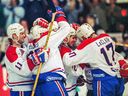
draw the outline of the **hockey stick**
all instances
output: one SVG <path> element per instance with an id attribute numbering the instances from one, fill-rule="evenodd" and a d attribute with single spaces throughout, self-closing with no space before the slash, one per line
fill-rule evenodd
<path id="1" fill-rule="evenodd" d="M 53 11 L 54 13 L 52 14 L 52 20 L 51 20 L 50 27 L 49 27 L 48 35 L 47 35 L 46 41 L 44 46 L 44 50 L 47 49 L 48 41 L 49 41 L 50 35 L 52 31 L 52 26 L 53 26 L 53 23 L 55 19 L 55 16 L 56 16 L 55 8 L 53 4 L 53 2 L 51 2 L 48 0 L 49 2 L 48 3 L 51 4 L 52 9 L 53 8 Z M 37 86 L 38 80 L 39 79 L 39 75 L 40 75 L 41 69 L 42 68 L 42 63 L 40 63 L 37 72 L 36 78 L 34 83 L 34 85 L 32 90 L 32 93 L 31 96 L 34 96 L 35 93 L 36 87 Z M 54 7 L 54 8 L 53 7 Z"/>
<path id="2" fill-rule="evenodd" d="M 115 45 L 119 46 L 128 47 L 128 44 L 117 42 L 115 42 Z"/>

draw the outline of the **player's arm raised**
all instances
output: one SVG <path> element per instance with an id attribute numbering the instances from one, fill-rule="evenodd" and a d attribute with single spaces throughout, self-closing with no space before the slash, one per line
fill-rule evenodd
<path id="1" fill-rule="evenodd" d="M 59 29 L 57 31 L 55 35 L 51 36 L 49 41 L 49 45 L 52 46 L 58 47 L 63 40 L 68 34 L 70 31 L 70 26 L 67 21 L 66 18 L 65 14 L 64 13 L 62 8 L 58 6 L 56 8 L 56 15 L 55 20 L 57 21 Z M 54 40 L 54 44 L 53 46 L 53 42 Z"/>

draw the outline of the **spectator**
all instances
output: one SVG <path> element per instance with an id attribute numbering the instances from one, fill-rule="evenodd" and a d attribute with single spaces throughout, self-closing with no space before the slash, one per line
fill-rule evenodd
<path id="1" fill-rule="evenodd" d="M 30 34 L 29 33 L 28 23 L 26 19 L 22 18 L 22 20 L 21 18 L 19 23 L 25 28 L 26 34 Z"/>
<path id="2" fill-rule="evenodd" d="M 59 4 L 58 0 L 52 0 L 55 6 L 59 6 Z"/>
<path id="3" fill-rule="evenodd" d="M 85 17 L 88 16 L 86 15 L 90 13 L 90 6 L 85 2 L 87 1 L 81 0 L 80 0 L 83 5 L 83 8 L 82 13 L 81 11 L 78 15 L 78 20 L 76 21 L 80 24 L 86 23 L 85 22 Z M 79 4 L 77 4 L 78 9 L 79 8 Z"/>
<path id="4" fill-rule="evenodd" d="M 4 58 L 5 54 L 5 51 L 8 45 L 8 38 L 6 37 L 1 37 L 0 43 L 1 41 L 0 48 L 0 64 L 2 64 L 2 66 L 5 66 Z"/>
<path id="5" fill-rule="evenodd" d="M 53 2 L 55 6 L 59 6 L 63 8 L 66 4 L 67 2 L 67 0 L 53 0 Z"/>
<path id="6" fill-rule="evenodd" d="M 1 2 L 1 0 L 0 1 L 0 36 L 4 36 L 5 34 L 5 23 L 6 21 L 3 10 L 4 8 L 4 6 Z"/>
<path id="7" fill-rule="evenodd" d="M 128 39 L 128 30 L 127 30 L 125 25 L 121 23 L 120 23 L 118 28 L 120 33 L 121 31 L 122 33 L 122 38 L 124 42 L 127 37 Z"/>
<path id="8" fill-rule="evenodd" d="M 64 10 L 67 16 L 67 18 L 69 22 L 70 23 L 77 22 L 78 16 L 79 13 L 83 11 L 83 2 L 82 4 L 81 0 L 79 0 L 78 4 L 79 2 L 79 8 L 76 8 L 76 1 L 74 0 L 69 0 L 69 1 L 65 7 L 64 6 Z"/>
<path id="9" fill-rule="evenodd" d="M 91 8 L 91 12 L 90 13 L 96 16 L 96 23 L 98 24 L 106 31 L 108 28 L 106 17 L 106 11 L 102 8 L 101 7 L 101 1 L 99 0 L 91 0 L 90 6 Z"/>
<path id="10" fill-rule="evenodd" d="M 110 0 L 110 3 L 107 8 L 107 15 L 109 30 L 108 31 L 112 32 L 116 32 L 117 30 L 116 26 L 118 26 L 116 25 L 120 22 L 121 16 L 121 8 L 118 6 L 117 6 L 115 2 L 117 1 L 115 0 Z"/>
<path id="11" fill-rule="evenodd" d="M 2 61 L 5 54 L 5 52 L 2 52 L 2 44 L 3 38 L 1 36 L 0 40 L 1 44 L 0 42 L 0 65 Z M 3 67 L 3 64 L 2 65 Z"/>
<path id="12" fill-rule="evenodd" d="M 79 9 L 81 3 L 82 5 L 83 3 L 83 8 L 82 12 L 79 13 L 82 13 L 84 17 L 88 15 L 87 14 L 91 13 L 90 12 L 90 6 L 85 2 L 87 1 L 81 0 L 77 0 L 76 4 L 76 8 Z"/>
<path id="13" fill-rule="evenodd" d="M 19 23 L 20 19 L 24 17 L 25 13 L 25 11 L 23 7 L 21 6 L 20 5 L 20 1 L 18 0 L 10 0 L 10 2 L 8 6 L 7 4 L 5 8 L 4 9 L 4 14 L 7 20 L 6 21 L 6 29 L 10 24 L 15 23 Z"/>
<path id="14" fill-rule="evenodd" d="M 48 17 L 50 16 L 47 16 L 47 10 L 48 6 L 46 0 L 25 0 L 24 5 L 24 7 L 26 11 L 25 15 L 25 19 L 28 21 L 29 29 L 32 27 L 32 24 L 34 20 L 40 17 L 47 19 L 50 19 Z"/>
<path id="15" fill-rule="evenodd" d="M 92 14 L 88 14 L 86 17 L 86 23 L 90 24 L 93 28 L 96 33 L 97 33 L 98 30 L 103 28 L 98 24 L 96 22 L 96 17 Z"/>

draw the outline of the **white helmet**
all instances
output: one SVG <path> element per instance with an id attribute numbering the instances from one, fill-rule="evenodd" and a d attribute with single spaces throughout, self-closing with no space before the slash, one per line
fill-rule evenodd
<path id="1" fill-rule="evenodd" d="M 19 23 L 15 23 L 10 25 L 9 25 L 7 29 L 7 32 L 8 38 L 14 39 L 12 37 L 13 34 L 16 34 L 18 37 L 20 33 L 25 31 L 24 27 L 20 24 Z"/>
<path id="2" fill-rule="evenodd" d="M 91 26 L 87 23 L 85 23 L 81 25 L 78 29 L 76 33 L 78 38 L 81 40 L 83 40 L 83 38 L 87 38 L 91 36 L 91 34 L 95 33 L 95 32 Z"/>
<path id="3" fill-rule="evenodd" d="M 58 25 L 57 21 L 54 21 L 52 27 L 52 31 L 56 32 L 58 29 L 59 28 Z M 49 23 L 48 28 L 49 29 L 51 23 Z"/>
<path id="4" fill-rule="evenodd" d="M 69 38 L 73 35 L 76 35 L 76 32 L 74 28 L 70 27 L 70 32 L 67 36 L 67 38 Z"/>
<path id="5" fill-rule="evenodd" d="M 74 28 L 70 27 L 70 32 L 64 40 L 63 43 L 65 43 L 65 44 L 69 42 L 69 40 L 72 35 L 76 35 L 76 32 Z"/>
<path id="6" fill-rule="evenodd" d="M 48 28 L 44 28 L 38 25 L 36 25 L 32 27 L 30 31 L 31 35 L 32 33 L 33 39 L 37 39 L 40 38 L 41 34 L 49 30 L 46 29 Z"/>

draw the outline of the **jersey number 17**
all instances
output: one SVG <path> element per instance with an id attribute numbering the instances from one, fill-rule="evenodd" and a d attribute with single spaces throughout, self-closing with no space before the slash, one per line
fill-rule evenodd
<path id="1" fill-rule="evenodd" d="M 111 57 L 114 62 L 115 60 L 114 55 L 114 51 L 112 43 L 109 44 L 105 46 L 107 47 L 101 48 L 100 52 L 101 50 L 101 55 L 102 53 L 108 65 L 113 66 L 108 57 L 107 54 L 108 51 L 112 51 L 112 52 L 111 56 L 113 57 Z M 105 49 L 106 49 L 106 50 L 105 51 Z"/>

